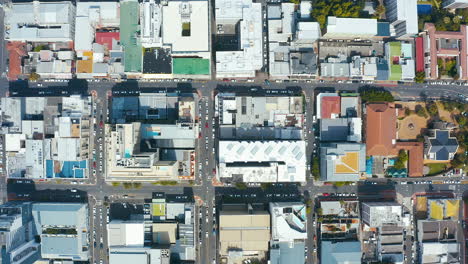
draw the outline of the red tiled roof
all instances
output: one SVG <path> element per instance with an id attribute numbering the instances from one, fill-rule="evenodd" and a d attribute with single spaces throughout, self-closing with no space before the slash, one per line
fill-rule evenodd
<path id="1" fill-rule="evenodd" d="M 411 177 L 422 177 L 423 175 L 423 156 L 424 150 L 423 143 L 421 142 L 398 142 L 396 147 L 398 148 L 396 149 L 403 149 L 407 151 L 408 151 L 408 175 Z"/>
<path id="2" fill-rule="evenodd" d="M 8 75 L 7 75 L 9 80 L 17 80 L 18 76 L 22 73 L 21 65 L 22 59 L 22 57 L 27 55 L 27 53 L 25 49 L 25 43 L 21 42 L 8 42 L 7 47 L 8 52 L 9 50 L 9 62 Z"/>
<path id="3" fill-rule="evenodd" d="M 113 39 L 118 40 L 120 40 L 120 33 L 118 32 L 96 32 L 96 43 L 106 46 L 107 46 L 107 49 L 112 50 L 113 48 L 112 44 L 113 40 Z"/>
<path id="4" fill-rule="evenodd" d="M 416 40 L 416 70 L 417 72 L 421 72 L 424 71 L 424 52 L 423 41 L 422 37 L 417 37 Z"/>
<path id="5" fill-rule="evenodd" d="M 368 156 L 376 155 L 377 156 L 385 156 L 394 155 L 397 153 L 393 143 L 396 139 L 396 110 L 393 103 L 373 103 L 367 105 L 366 130 L 366 150 Z"/>
<path id="6" fill-rule="evenodd" d="M 331 118 L 332 114 L 339 115 L 341 110 L 340 105 L 341 100 L 340 96 L 327 96 L 322 98 L 321 105 L 321 118 Z"/>
<path id="7" fill-rule="evenodd" d="M 459 59 L 462 71 L 461 70 L 460 77 L 462 79 L 466 79 L 468 76 L 468 71 L 467 67 L 468 63 L 467 58 L 468 53 L 467 48 L 467 32 L 466 25 L 460 25 L 460 31 L 456 32 L 442 31 L 436 31 L 436 26 L 432 23 L 427 23 L 424 25 L 424 29 L 427 33 L 429 37 L 430 57 L 431 61 L 430 66 L 430 76 L 427 76 L 428 78 L 435 79 L 437 78 L 437 62 L 439 57 L 446 57 L 440 47 L 437 43 L 438 39 L 451 39 L 460 40 L 460 45 L 461 49 L 459 55 L 457 54 L 458 59 Z"/>

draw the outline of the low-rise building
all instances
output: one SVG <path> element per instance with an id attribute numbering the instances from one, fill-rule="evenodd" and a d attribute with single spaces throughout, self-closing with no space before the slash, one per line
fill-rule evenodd
<path id="1" fill-rule="evenodd" d="M 170 264 L 170 252 L 169 247 L 165 248 L 153 248 L 144 245 L 144 221 L 128 220 L 129 221 L 113 220 L 107 224 L 107 228 L 109 252 L 109 262 L 112 264 L 128 263 L 129 262 L 137 264 Z"/>
<path id="2" fill-rule="evenodd" d="M 441 129 L 433 129 L 429 131 L 429 136 L 425 136 L 425 156 L 427 159 L 441 161 L 448 161 L 453 159 L 455 154 L 458 149 L 458 143 L 456 137 L 452 137 L 450 134 L 451 130 Z"/>
<path id="3" fill-rule="evenodd" d="M 404 245 L 406 230 L 411 225 L 409 213 L 404 210 L 403 206 L 394 202 L 366 202 L 362 204 L 361 213 L 363 222 L 367 225 L 364 229 L 369 230 L 375 229 L 374 237 L 377 241 L 376 251 L 371 254 L 375 256 L 374 260 L 383 261 L 393 261 L 396 263 L 403 263 L 404 255 L 405 254 Z M 369 243 L 370 238 L 365 242 Z"/>
<path id="4" fill-rule="evenodd" d="M 413 54 L 413 46 L 411 43 L 397 42 L 387 42 L 385 46 L 386 59 L 388 63 L 388 80 L 395 81 L 412 81 L 415 76 L 415 62 Z"/>
<path id="5" fill-rule="evenodd" d="M 361 118 L 353 117 L 355 118 L 346 118 L 324 119 L 320 119 L 320 142 L 346 142 L 361 142 L 362 138 L 362 122 Z"/>
<path id="6" fill-rule="evenodd" d="M 254 207 L 250 205 L 224 205 L 219 214 L 219 253 L 221 257 L 221 261 L 229 261 L 229 263 L 241 263 L 244 258 L 257 258 L 261 259 L 265 257 L 269 249 L 270 233 L 270 214 L 262 209 Z"/>
<path id="7" fill-rule="evenodd" d="M 320 155 L 321 181 L 357 181 L 362 177 L 366 170 L 365 144 L 351 143 L 328 143 L 320 145 Z"/>
<path id="8" fill-rule="evenodd" d="M 73 41 L 75 24 L 75 7 L 72 2 L 65 1 L 63 2 L 46 2 L 32 1 L 34 2 L 14 3 L 7 5 L 7 9 L 5 22 L 6 30 L 5 39 L 9 41 L 34 42 L 41 42 L 45 43 L 52 42 L 68 42 Z"/>
<path id="9" fill-rule="evenodd" d="M 328 39 L 377 39 L 389 36 L 389 24 L 387 23 L 378 22 L 377 19 L 359 18 L 344 18 L 332 16 L 328 16 L 327 19 L 327 25 L 326 32 L 323 36 L 323 38 Z"/>
<path id="10" fill-rule="evenodd" d="M 76 76 L 79 78 L 119 78 L 124 71 L 123 61 L 122 63 L 123 53 L 122 47 L 120 44 L 120 4 L 117 2 L 79 2 L 76 9 L 75 36 L 74 48 L 77 54 L 76 69 Z"/>
<path id="11" fill-rule="evenodd" d="M 219 141 L 218 172 L 221 181 L 232 182 L 305 182 L 305 168 L 306 164 L 305 145 L 305 141 Z"/>
<path id="12" fill-rule="evenodd" d="M 32 207 L 32 215 L 34 220 L 35 230 L 40 237 L 41 245 L 41 257 L 47 259 L 55 259 L 77 261 L 87 261 L 89 257 L 90 248 L 88 236 L 89 225 L 88 212 L 88 208 L 87 204 L 71 203 L 35 203 Z"/>
<path id="13" fill-rule="evenodd" d="M 88 177 L 89 173 L 91 113 L 91 97 L 71 96 L 69 97 L 15 97 L 1 98 L 2 109 L 6 109 L 2 118 L 2 132 L 7 139 L 5 149 L 8 154 L 7 159 L 7 176 L 11 178 L 28 178 L 32 179 L 63 178 L 83 179 Z M 11 111 L 12 115 L 8 115 Z"/>
<path id="14" fill-rule="evenodd" d="M 272 235 L 271 237 L 272 241 L 284 242 L 287 241 L 303 240 L 307 239 L 307 228 L 306 205 L 302 203 L 296 202 L 294 203 L 270 203 L 269 208 L 271 215 L 271 225 Z"/>
<path id="15" fill-rule="evenodd" d="M 395 202 L 366 202 L 362 203 L 361 212 L 361 218 L 364 223 L 370 227 L 380 227 L 384 225 L 402 225 L 403 221 L 403 210 L 401 205 Z"/>
<path id="16" fill-rule="evenodd" d="M 425 75 L 427 79 L 438 79 L 455 78 L 466 79 L 468 75 L 467 64 L 468 59 L 467 50 L 467 25 L 460 25 L 460 31 L 437 31 L 435 25 L 431 23 L 426 23 L 424 26 L 424 31 L 420 34 L 423 38 L 423 45 L 425 68 Z M 442 72 L 443 68 L 439 66 L 440 62 L 451 65 L 453 65 L 451 69 L 447 69 Z"/>
<path id="17" fill-rule="evenodd" d="M 282 78 L 311 77 L 317 75 L 317 57 L 313 45 L 321 36 L 320 25 L 316 22 L 300 21 L 298 14 L 300 10 L 295 11 L 295 5 L 292 3 L 270 4 L 268 6 L 268 20 L 269 72 L 271 77 L 276 78 Z"/>
<path id="18" fill-rule="evenodd" d="M 360 264 L 362 257 L 361 245 L 359 241 L 321 241 L 321 263 L 326 264 Z"/>
<path id="19" fill-rule="evenodd" d="M 262 8 L 261 3 L 255 3 L 250 0 L 238 0 L 234 1 L 228 0 L 215 0 L 215 6 L 216 28 L 216 78 L 252 78 L 256 76 L 257 71 L 260 71 L 265 64 L 263 55 L 264 47 L 263 49 L 264 41 L 262 35 Z"/>
<path id="20" fill-rule="evenodd" d="M 303 137 L 304 112 L 302 98 L 301 96 L 247 96 L 228 93 L 221 93 L 216 96 L 215 101 L 215 115 L 219 117 L 219 137 L 223 140 L 241 139 L 260 140 L 301 140 Z"/>
<path id="21" fill-rule="evenodd" d="M 394 103 L 371 103 L 366 105 L 366 124 L 373 124 L 366 126 L 366 156 L 385 157 L 396 157 L 400 150 L 407 151 L 409 158 L 407 166 L 407 174 L 411 177 L 419 177 L 423 176 L 423 163 L 424 147 L 422 142 L 412 142 L 408 141 L 402 142 L 397 142 L 397 129 L 396 129 L 398 109 L 396 108 Z M 379 168 L 375 171 L 371 173 L 375 175 L 383 174 L 383 168 Z"/>
<path id="22" fill-rule="evenodd" d="M 369 80 L 373 80 L 377 78 L 378 74 L 378 65 L 380 62 L 380 58 L 376 57 L 368 57 L 354 56 L 349 58 L 342 54 L 338 55 L 340 56 L 334 57 L 330 57 L 320 64 L 320 69 L 321 71 L 320 76 L 324 78 L 350 79 Z"/>

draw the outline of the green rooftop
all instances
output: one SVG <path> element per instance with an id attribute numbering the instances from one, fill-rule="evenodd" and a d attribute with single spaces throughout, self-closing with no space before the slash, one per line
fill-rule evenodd
<path id="1" fill-rule="evenodd" d="M 153 212 L 153 216 L 165 216 L 166 212 L 165 211 L 165 203 L 154 203 L 152 204 Z"/>
<path id="2" fill-rule="evenodd" d="M 399 61 L 401 58 L 402 53 L 401 50 L 401 42 L 390 42 L 389 44 L 390 56 L 389 60 L 390 66 L 389 68 L 390 72 L 389 80 L 396 81 L 397 81 L 401 80 L 402 76 L 402 68 L 400 64 L 399 65 Z"/>
<path id="3" fill-rule="evenodd" d="M 174 58 L 173 61 L 173 74 L 194 75 L 206 75 L 210 74 L 210 62 L 208 59 L 194 58 Z"/>
<path id="4" fill-rule="evenodd" d="M 139 14 L 139 5 L 138 1 L 132 0 L 121 2 L 120 11 L 122 15 L 120 17 L 120 33 L 121 43 L 124 48 L 124 64 L 125 72 L 142 72 L 142 47 L 140 42 L 138 38 L 139 24 L 138 26 Z"/>

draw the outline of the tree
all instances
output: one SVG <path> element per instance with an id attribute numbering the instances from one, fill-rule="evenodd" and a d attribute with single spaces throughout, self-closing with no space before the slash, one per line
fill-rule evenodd
<path id="1" fill-rule="evenodd" d="M 405 116 L 407 116 L 411 115 L 411 110 L 407 107 L 405 107 Z"/>
<path id="2" fill-rule="evenodd" d="M 320 25 L 321 29 L 324 29 L 326 25 L 326 20 L 328 16 L 347 17 L 352 17 L 356 18 L 359 17 L 361 11 L 364 5 L 364 1 L 354 1 L 332 0 L 321 0 L 319 1 L 314 1 L 313 6 L 311 13 L 311 17 L 317 21 Z M 291 0 L 291 2 L 300 1 L 298 0 Z"/>
<path id="3" fill-rule="evenodd" d="M 425 79 L 425 72 L 423 71 L 419 71 L 417 72 L 416 73 L 415 78 L 415 82 L 418 83 L 423 83 Z"/>
<path id="4" fill-rule="evenodd" d="M 324 215 L 323 214 L 323 209 L 322 208 L 318 208 L 317 210 L 317 214 L 320 216 Z"/>
<path id="5" fill-rule="evenodd" d="M 467 158 L 465 154 L 455 154 L 454 158 L 451 161 L 451 166 L 455 168 L 460 168 L 464 166 L 466 164 L 467 160 L 466 158 Z"/>
<path id="6" fill-rule="evenodd" d="M 425 109 L 420 105 L 418 105 L 415 107 L 416 113 L 417 115 L 421 117 L 427 118 L 427 114 Z"/>
<path id="7" fill-rule="evenodd" d="M 273 185 L 270 183 L 261 183 L 260 185 L 262 190 L 265 190 L 271 187 Z"/>
<path id="8" fill-rule="evenodd" d="M 315 180 L 318 180 L 320 176 L 319 161 L 319 157 L 315 156 L 312 160 L 311 172 Z"/>
<path id="9" fill-rule="evenodd" d="M 32 72 L 29 76 L 29 80 L 32 81 L 36 81 L 40 79 L 41 78 L 39 74 L 35 72 Z"/>
<path id="10" fill-rule="evenodd" d="M 142 183 L 138 182 L 134 182 L 132 183 L 133 187 L 133 188 L 137 189 L 141 189 L 142 185 Z"/>
<path id="11" fill-rule="evenodd" d="M 400 150 L 396 162 L 395 160 L 394 168 L 399 170 L 405 168 L 405 165 L 408 160 L 408 153 L 404 150 Z"/>
<path id="12" fill-rule="evenodd" d="M 111 183 L 113 187 L 117 187 L 120 186 L 120 182 L 113 182 Z"/>
<path id="13" fill-rule="evenodd" d="M 132 183 L 128 182 L 124 182 L 123 185 L 124 189 L 128 189 L 132 188 Z"/>
<path id="14" fill-rule="evenodd" d="M 335 181 L 337 182 L 333 182 L 333 185 L 337 187 L 341 187 L 347 185 L 347 182 L 343 181 Z"/>
<path id="15" fill-rule="evenodd" d="M 236 188 L 240 190 L 243 190 L 247 189 L 247 185 L 243 182 L 237 182 L 235 185 Z"/>
<path id="16" fill-rule="evenodd" d="M 402 161 L 403 162 L 407 162 L 408 160 L 408 155 L 407 151 L 403 150 L 402 148 L 399 152 L 398 159 Z"/>
<path id="17" fill-rule="evenodd" d="M 438 109 L 437 105 L 433 102 L 430 103 L 426 105 L 427 110 L 431 116 L 437 116 L 438 114 Z"/>
<path id="18" fill-rule="evenodd" d="M 460 126 L 462 127 L 466 125 L 467 121 L 466 118 L 462 115 L 457 115 L 456 118 L 456 120 L 459 125 Z"/>
<path id="19" fill-rule="evenodd" d="M 393 166 L 394 168 L 399 170 L 405 168 L 405 164 L 400 160 L 398 158 L 395 162 L 394 166 Z"/>
<path id="20" fill-rule="evenodd" d="M 394 98 L 392 94 L 388 91 L 384 90 L 370 89 L 364 89 L 360 91 L 361 100 L 364 102 L 393 102 Z"/>
<path id="21" fill-rule="evenodd" d="M 385 6 L 381 5 L 380 3 L 375 10 L 375 12 L 374 16 L 376 19 L 380 19 L 383 14 L 385 14 L 386 10 Z"/>

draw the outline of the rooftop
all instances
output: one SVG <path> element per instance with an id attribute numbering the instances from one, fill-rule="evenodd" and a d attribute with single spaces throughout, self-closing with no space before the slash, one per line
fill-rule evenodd
<path id="1" fill-rule="evenodd" d="M 47 42 L 64 41 L 71 41 L 73 38 L 72 32 L 75 8 L 72 2 L 40 2 L 21 3 L 13 3 L 9 12 L 6 12 L 6 19 L 5 24 L 10 26 L 9 33 L 4 37 L 8 40 L 13 41 L 30 41 L 34 42 L 41 41 Z"/>
<path id="2" fill-rule="evenodd" d="M 269 247 L 268 246 L 270 239 L 270 215 L 268 212 L 264 211 L 253 210 L 252 212 L 248 212 L 246 207 L 242 210 L 226 210 L 222 209 L 219 214 L 219 236 L 220 246 L 219 253 L 225 256 L 233 248 L 244 251 L 267 251 Z"/>
<path id="3" fill-rule="evenodd" d="M 366 123 L 371 125 L 366 125 L 366 134 L 367 156 L 382 156 L 395 155 L 396 153 L 395 149 L 396 131 L 396 120 L 397 114 L 396 109 L 392 103 L 371 103 L 367 105 L 367 114 Z"/>
<path id="4" fill-rule="evenodd" d="M 306 229 L 307 225 L 306 206 L 305 204 L 297 202 L 293 203 L 270 203 L 271 222 L 272 236 L 272 240 L 279 241 L 284 241 L 305 240 L 307 237 L 307 233 Z"/>
<path id="5" fill-rule="evenodd" d="M 270 177 L 273 177 L 273 182 L 301 182 L 305 181 L 305 165 L 306 161 L 305 150 L 305 141 L 219 141 L 219 171 L 220 177 L 232 177 L 234 173 L 238 168 L 249 167 L 255 167 L 259 169 L 263 167 L 275 167 L 275 173 L 261 174 L 257 175 L 257 171 L 250 169 L 250 172 L 244 171 L 243 179 L 252 182 L 269 182 Z"/>
<path id="6" fill-rule="evenodd" d="M 121 2 L 120 8 L 121 12 L 126 15 L 120 17 L 120 26 L 121 28 L 120 33 L 121 43 L 124 48 L 124 62 L 125 72 L 141 72 L 142 68 L 142 47 L 140 41 L 137 37 L 137 32 L 139 28 L 139 5 L 138 1 L 134 0 L 128 0 Z"/>
<path id="7" fill-rule="evenodd" d="M 366 202 L 362 204 L 361 215 L 363 222 L 367 224 L 370 227 L 380 227 L 387 224 L 400 225 L 402 224 L 402 207 L 400 204 L 393 202 Z"/>
<path id="8" fill-rule="evenodd" d="M 162 15 L 163 19 L 162 28 L 162 35 L 164 44 L 172 47 L 172 53 L 183 52 L 205 52 L 209 51 L 209 36 L 208 31 L 209 27 L 208 20 L 208 1 L 202 0 L 176 1 L 169 1 L 167 5 L 163 6 L 163 10 Z"/>
<path id="9" fill-rule="evenodd" d="M 327 144 L 321 144 L 320 149 L 321 179 L 324 181 L 357 181 L 366 170 L 365 157 L 365 144 L 349 143 L 331 143 Z"/>
<path id="10" fill-rule="evenodd" d="M 335 118 L 339 116 L 341 111 L 339 110 L 341 110 L 340 106 L 341 100 L 340 96 L 334 96 L 332 95 L 326 96 L 326 94 L 322 97 L 320 97 L 321 104 L 320 111 L 320 115 L 317 114 L 317 118 L 320 119 Z"/>
<path id="11" fill-rule="evenodd" d="M 436 263 L 460 263 L 460 245 L 457 243 L 446 243 L 430 242 L 422 243 L 421 250 L 421 263 L 425 264 Z"/>
<path id="12" fill-rule="evenodd" d="M 224 25 L 220 28 L 235 25 L 239 22 L 239 30 L 235 37 L 239 43 L 239 49 L 234 49 L 227 51 L 216 51 L 216 71 L 218 77 L 255 77 L 257 71 L 263 67 L 263 57 L 262 21 L 262 8 L 261 3 L 254 3 L 250 0 L 238 0 L 234 1 L 228 0 L 215 0 L 215 9 L 216 25 Z M 218 36 L 223 36 L 223 29 L 219 32 L 217 32 Z"/>
<path id="13" fill-rule="evenodd" d="M 130 246 L 134 247 L 143 246 L 144 242 L 144 223 L 141 221 L 129 221 L 113 220 L 107 224 L 108 240 L 109 247 L 120 246 Z"/>
<path id="14" fill-rule="evenodd" d="M 321 263 L 326 264 L 360 264 L 362 255 L 361 247 L 361 243 L 358 241 L 347 241 L 339 242 L 325 241 L 321 241 Z"/>
<path id="15" fill-rule="evenodd" d="M 32 213 L 34 220 L 35 228 L 41 237 L 41 253 L 43 258 L 60 258 L 78 260 L 88 260 L 88 255 L 87 249 L 88 245 L 87 232 L 89 223 L 88 220 L 88 209 L 87 204 L 65 203 L 35 203 L 32 208 Z M 55 230 L 54 232 L 48 230 Z"/>
<path id="16" fill-rule="evenodd" d="M 330 16 L 327 19 L 327 31 L 324 37 L 327 38 L 353 38 L 353 39 L 361 37 L 362 38 L 371 38 L 378 35 L 378 26 L 377 19 L 355 18 L 341 18 Z"/>
<path id="17" fill-rule="evenodd" d="M 458 143 L 456 137 L 450 137 L 450 130 L 441 130 L 435 129 L 433 136 L 427 138 L 425 143 L 427 144 L 426 150 L 428 154 L 431 159 L 436 160 L 443 161 L 452 159 L 458 148 Z"/>

